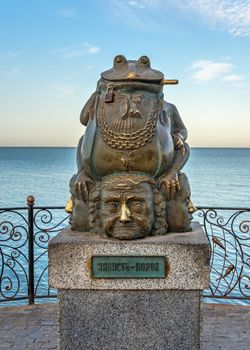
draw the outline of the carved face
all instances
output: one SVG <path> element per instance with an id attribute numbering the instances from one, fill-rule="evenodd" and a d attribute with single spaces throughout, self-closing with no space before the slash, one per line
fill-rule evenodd
<path id="1" fill-rule="evenodd" d="M 102 93 L 100 100 L 97 116 L 98 124 L 102 127 L 104 127 L 103 133 L 106 135 L 107 132 L 113 136 L 113 133 L 121 139 L 126 133 L 126 140 L 129 141 L 129 148 L 138 135 L 130 135 L 133 133 L 143 133 L 148 136 L 152 135 L 152 125 L 155 125 L 157 117 L 160 111 L 162 105 L 162 101 L 157 94 L 142 92 L 144 91 L 131 92 L 127 90 L 127 92 L 116 90 L 113 103 L 105 103 L 105 92 Z"/>
<path id="2" fill-rule="evenodd" d="M 136 184 L 129 181 L 124 181 L 120 183 L 116 180 L 112 180 L 103 183 L 101 197 L 101 217 L 103 229 L 106 235 L 121 239 L 133 239 L 147 236 L 151 233 L 154 222 L 153 193 L 150 185 L 144 182 L 142 183 Z"/>

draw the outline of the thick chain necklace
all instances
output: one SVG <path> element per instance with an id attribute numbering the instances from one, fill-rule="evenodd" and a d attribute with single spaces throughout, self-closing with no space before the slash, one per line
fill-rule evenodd
<path id="1" fill-rule="evenodd" d="M 112 131 L 108 126 L 106 120 L 107 116 L 104 105 L 100 105 L 100 113 L 98 117 L 98 123 L 101 128 L 101 134 L 104 141 L 108 146 L 121 150 L 126 149 L 124 150 L 129 150 L 138 149 L 142 147 L 148 142 L 150 143 L 152 139 L 156 132 L 156 124 L 160 102 L 158 100 L 154 102 L 152 110 L 147 120 L 144 127 L 136 131 L 129 133 Z"/>

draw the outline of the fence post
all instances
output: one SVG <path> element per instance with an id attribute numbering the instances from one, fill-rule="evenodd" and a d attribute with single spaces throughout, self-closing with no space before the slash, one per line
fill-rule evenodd
<path id="1" fill-rule="evenodd" d="M 34 304 L 34 299 L 35 295 L 34 290 L 34 229 L 33 214 L 33 210 L 35 199 L 35 198 L 31 195 L 27 197 L 28 215 L 28 265 L 29 263 L 28 270 L 29 275 L 28 284 L 28 295 L 29 303 L 30 305 Z"/>

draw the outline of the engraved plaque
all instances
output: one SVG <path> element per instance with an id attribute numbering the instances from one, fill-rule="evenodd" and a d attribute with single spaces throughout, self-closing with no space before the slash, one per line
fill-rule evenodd
<path id="1" fill-rule="evenodd" d="M 91 270 L 93 278 L 153 278 L 166 278 L 166 273 L 167 268 L 166 260 L 164 256 L 92 256 L 91 263 Z"/>

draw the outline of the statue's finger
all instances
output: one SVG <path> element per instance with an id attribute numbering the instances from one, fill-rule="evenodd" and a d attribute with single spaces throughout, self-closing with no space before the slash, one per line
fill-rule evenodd
<path id="1" fill-rule="evenodd" d="M 79 184 L 77 181 L 74 186 L 75 190 L 76 198 L 80 199 L 79 198 Z"/>
<path id="2" fill-rule="evenodd" d="M 78 197 L 78 194 L 77 183 L 74 184 L 74 189 L 76 197 Z"/>
<path id="3" fill-rule="evenodd" d="M 86 201 L 86 188 L 85 190 L 86 185 L 84 183 L 80 183 L 80 192 L 79 190 L 80 194 L 80 199 L 84 201 L 85 203 Z"/>
<path id="4" fill-rule="evenodd" d="M 178 180 L 176 180 L 176 190 L 177 192 L 181 190 L 181 188 L 180 184 Z"/>
<path id="5" fill-rule="evenodd" d="M 167 191 L 167 187 L 166 182 L 162 179 L 160 182 L 160 189 L 161 191 L 166 193 Z"/>
<path id="6" fill-rule="evenodd" d="M 159 187 L 160 189 L 164 190 L 164 186 L 166 190 L 165 182 L 163 178 L 158 181 Z"/>
<path id="7" fill-rule="evenodd" d="M 183 157 L 185 154 L 185 144 L 183 144 L 181 148 L 181 153 Z"/>
<path id="8" fill-rule="evenodd" d="M 166 187 L 166 192 L 168 199 L 172 198 L 170 197 L 171 193 L 171 185 L 170 181 L 168 181 Z"/>
<path id="9" fill-rule="evenodd" d="M 165 181 L 162 181 L 161 186 L 161 191 L 165 193 L 167 193 L 167 187 Z"/>
<path id="10" fill-rule="evenodd" d="M 77 183 L 77 198 L 80 200 L 82 200 L 81 185 L 81 183 Z"/>
<path id="11" fill-rule="evenodd" d="M 168 182 L 164 182 L 164 192 L 166 196 L 166 199 L 169 200 L 170 198 L 170 187 L 168 186 Z"/>
<path id="12" fill-rule="evenodd" d="M 88 187 L 86 183 L 83 183 L 83 197 L 85 199 L 83 199 L 85 203 L 87 201 L 89 196 L 89 192 Z"/>
<path id="13" fill-rule="evenodd" d="M 174 199 L 176 191 L 176 185 L 175 180 L 172 180 L 171 185 L 170 198 L 173 199 Z"/>

